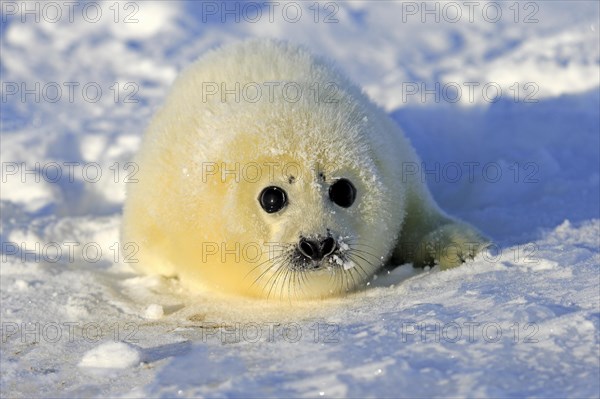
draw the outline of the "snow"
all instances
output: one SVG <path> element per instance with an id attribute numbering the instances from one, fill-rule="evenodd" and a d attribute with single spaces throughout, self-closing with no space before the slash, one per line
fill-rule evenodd
<path id="1" fill-rule="evenodd" d="M 293 23 L 282 16 L 282 5 L 253 22 L 250 7 L 238 22 L 194 2 L 91 2 L 103 9 L 102 17 L 94 23 L 82 15 L 83 3 L 74 6 L 72 22 L 65 7 L 60 21 L 50 22 L 50 9 L 36 23 L 34 15 L 12 11 L 23 2 L 2 2 L 1 203 L 1 395 L 11 397 L 192 397 L 441 397 L 600 397 L 600 87 L 599 3 L 592 1 L 477 3 L 471 20 L 464 2 L 460 21 L 450 22 L 452 15 L 424 16 L 421 2 L 356 2 L 320 3 L 317 23 L 311 1 L 302 4 L 302 19 Z M 443 209 L 473 224 L 491 237 L 496 245 L 470 263 L 453 270 L 415 270 L 406 265 L 379 276 L 364 290 L 342 298 L 291 304 L 231 298 L 185 291 L 176 280 L 136 274 L 131 266 L 132 252 L 117 245 L 125 188 L 135 172 L 128 163 L 138 147 L 144 129 L 179 70 L 211 47 L 252 36 L 291 39 L 329 56 L 403 127 L 425 164 L 416 166 Z M 492 23 L 492 11 L 499 5 L 503 17 Z M 63 175 L 57 179 L 52 165 L 59 165 Z M 323 23 L 333 10 L 337 22 Z M 498 86 L 502 93 L 497 100 L 491 95 Z M 124 23 L 133 11 L 137 22 Z M 440 14 L 448 3 L 438 3 Z M 53 101 L 58 86 L 62 96 Z"/>
<path id="2" fill-rule="evenodd" d="M 123 342 L 106 342 L 92 349 L 85 353 L 79 365 L 80 367 L 89 368 L 106 368 L 123 369 L 132 367 L 138 364 L 140 360 L 139 352 Z"/>
<path id="3" fill-rule="evenodd" d="M 151 304 L 146 308 L 145 313 L 145 317 L 149 319 L 158 319 L 162 318 L 164 314 L 164 310 L 162 306 L 157 304 Z"/>

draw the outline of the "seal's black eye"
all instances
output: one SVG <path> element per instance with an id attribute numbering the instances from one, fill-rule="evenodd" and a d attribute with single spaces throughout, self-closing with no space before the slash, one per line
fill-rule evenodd
<path id="1" fill-rule="evenodd" d="M 263 209 L 268 213 L 273 213 L 278 211 L 282 209 L 287 203 L 287 196 L 284 190 L 278 187 L 274 186 L 271 186 L 264 188 L 259 197 L 259 201 Z"/>
<path id="2" fill-rule="evenodd" d="M 342 207 L 347 208 L 351 206 L 354 202 L 356 198 L 356 189 L 350 181 L 346 179 L 340 179 L 330 186 L 329 191 L 329 196 L 332 201 L 338 205 Z"/>

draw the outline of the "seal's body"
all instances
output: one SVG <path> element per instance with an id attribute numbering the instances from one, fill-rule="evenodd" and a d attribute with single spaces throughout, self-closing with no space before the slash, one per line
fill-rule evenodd
<path id="1" fill-rule="evenodd" d="M 476 230 L 445 215 L 437 206 L 417 173 L 401 173 L 407 165 L 421 165 L 417 155 L 399 128 L 357 88 L 328 63 L 295 46 L 278 41 L 252 40 L 210 52 L 181 74 L 165 104 L 151 122 L 137 156 L 139 183 L 129 184 L 123 223 L 123 241 L 139 246 L 138 265 L 145 272 L 177 276 L 189 287 L 203 286 L 226 292 L 264 297 L 307 298 L 322 297 L 362 287 L 386 263 L 412 262 L 416 266 L 437 263 L 442 268 L 454 267 L 475 254 L 486 242 Z"/>

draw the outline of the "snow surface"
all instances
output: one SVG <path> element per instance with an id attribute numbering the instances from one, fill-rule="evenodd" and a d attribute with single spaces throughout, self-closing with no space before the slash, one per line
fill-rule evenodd
<path id="1" fill-rule="evenodd" d="M 81 367 L 87 368 L 116 369 L 128 368 L 136 365 L 140 362 L 139 352 L 125 343 L 121 342 L 106 342 L 96 347 L 85 353 L 79 365 Z"/>
<path id="2" fill-rule="evenodd" d="M 320 3 L 319 23 L 314 22 L 313 2 L 302 3 L 303 16 L 297 24 L 284 20 L 279 7 L 270 20 L 266 11 L 255 23 L 212 15 L 197 2 L 98 2 L 103 17 L 93 23 L 82 17 L 83 2 L 76 6 L 72 23 L 64 7 L 62 19 L 54 23 L 49 8 L 39 22 L 8 7 L 22 2 L 2 2 L 1 219 L 1 395 L 13 397 L 198 396 L 221 397 L 600 397 L 600 86 L 599 3 L 595 1 L 521 2 L 516 23 L 514 2 L 491 3 L 487 20 L 481 13 L 488 3 L 479 1 L 471 23 L 465 4 L 460 22 L 409 14 L 412 6 L 421 7 L 421 2 L 356 2 Z M 116 247 L 128 168 L 148 120 L 160 104 L 178 71 L 211 47 L 248 37 L 273 37 L 294 40 L 330 57 L 404 128 L 429 170 L 440 170 L 427 176 L 430 188 L 443 209 L 470 222 L 492 237 L 497 246 L 471 263 L 443 273 L 434 268 L 418 273 L 407 264 L 375 279 L 362 291 L 343 298 L 292 304 L 226 298 L 183 291 L 176 281 L 135 274 Z M 478 88 L 469 99 L 464 82 L 499 85 L 504 95 L 492 103 Z M 447 89 L 436 103 L 434 96 L 406 95 L 407 90 L 424 83 L 429 91 L 437 83 Z M 31 90 L 39 81 L 41 98 L 8 94 L 15 83 Z M 498 3 L 503 15 L 496 23 L 489 18 Z M 78 82 L 70 102 L 66 82 Z M 137 6 L 136 23 L 122 22 Z M 337 23 L 321 22 L 335 8 Z M 464 91 L 457 102 L 450 101 L 457 85 Z M 97 102 L 89 101 L 98 85 L 103 91 Z M 62 87 L 62 96 L 53 103 L 55 85 Z M 93 82 L 92 86 L 86 99 L 80 89 Z M 64 175 L 57 180 L 54 163 L 59 165 Z M 115 23 L 114 4 L 121 11 Z M 133 102 L 124 101 L 136 89 Z M 463 174 L 456 180 L 456 164 Z M 120 91 L 115 102 L 115 81 Z"/>

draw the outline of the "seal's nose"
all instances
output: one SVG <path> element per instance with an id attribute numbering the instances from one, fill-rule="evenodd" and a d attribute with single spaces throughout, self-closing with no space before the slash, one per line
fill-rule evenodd
<path id="1" fill-rule="evenodd" d="M 315 240 L 311 240 L 306 238 L 301 238 L 298 245 L 299 250 L 303 255 L 309 259 L 316 261 L 322 259 L 322 257 L 319 245 Z"/>
<path id="2" fill-rule="evenodd" d="M 302 237 L 298 244 L 298 249 L 305 257 L 314 261 L 319 261 L 334 252 L 336 248 L 336 244 L 335 240 L 331 237 L 327 237 L 319 241 Z"/>
<path id="3" fill-rule="evenodd" d="M 321 241 L 321 252 L 323 256 L 324 257 L 329 255 L 334 252 L 336 248 L 336 243 L 335 241 L 332 237 L 328 237 Z"/>

